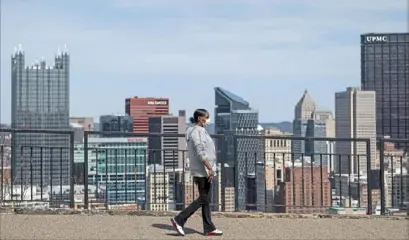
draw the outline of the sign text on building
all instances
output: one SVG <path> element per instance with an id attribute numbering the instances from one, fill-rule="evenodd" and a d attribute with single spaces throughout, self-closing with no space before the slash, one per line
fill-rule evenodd
<path id="1" fill-rule="evenodd" d="M 366 42 L 371 43 L 379 43 L 388 42 L 388 37 L 386 36 L 366 36 Z"/>
<path id="2" fill-rule="evenodd" d="M 148 101 L 147 104 L 150 105 L 168 105 L 168 101 L 164 100 L 160 100 L 158 101 Z"/>

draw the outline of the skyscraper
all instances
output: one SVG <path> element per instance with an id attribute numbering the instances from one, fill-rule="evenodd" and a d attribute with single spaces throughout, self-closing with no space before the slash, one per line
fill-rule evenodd
<path id="1" fill-rule="evenodd" d="M 309 93 L 306 90 L 303 95 L 296 105 L 294 114 L 295 118 L 293 122 L 293 136 L 298 137 L 308 137 L 315 138 L 319 137 L 323 138 L 328 137 L 334 137 L 334 120 L 331 111 L 321 111 L 316 109 L 316 105 Z M 330 154 L 329 147 L 330 143 L 327 141 L 321 141 L 311 140 L 307 141 L 301 140 L 292 140 L 292 151 L 296 159 L 305 158 L 311 158 L 311 160 L 319 164 L 326 165 Z"/>
<path id="2" fill-rule="evenodd" d="M 173 170 L 177 168 L 183 168 L 183 163 L 187 156 L 185 151 L 186 149 L 186 141 L 184 137 L 171 136 L 161 137 L 150 136 L 148 144 L 151 150 L 149 156 L 149 164 L 161 164 L 167 169 Z M 149 133 L 178 134 L 184 134 L 186 130 L 186 116 L 185 111 L 179 111 L 179 116 L 165 116 L 149 117 Z M 155 154 L 151 153 L 155 150 Z"/>
<path id="3" fill-rule="evenodd" d="M 150 97 L 146 98 L 142 98 L 135 96 L 136 97 L 127 98 L 125 101 L 125 110 L 126 114 L 131 116 L 134 120 L 133 128 L 133 132 L 140 133 L 148 133 L 149 131 L 148 121 L 149 117 L 158 116 L 165 116 L 169 115 L 169 98 L 154 98 Z"/>
<path id="4" fill-rule="evenodd" d="M 307 132 L 308 120 L 313 119 L 313 114 L 316 110 L 316 106 L 315 102 L 310 95 L 306 89 L 301 99 L 297 103 L 295 107 L 294 113 L 293 130 L 293 135 L 296 137 L 307 137 Z M 295 158 L 300 158 L 302 154 L 306 153 L 305 145 L 305 141 L 301 140 L 292 140 L 292 150 Z"/>
<path id="5" fill-rule="evenodd" d="M 389 136 L 392 138 L 409 139 L 409 33 L 371 33 L 361 35 L 361 84 L 362 90 L 370 90 L 376 92 L 376 124 L 378 137 Z"/>
<path id="6" fill-rule="evenodd" d="M 376 114 L 375 91 L 362 91 L 357 88 L 348 87 L 345 92 L 337 92 L 335 95 L 335 115 L 336 121 L 335 125 L 336 135 L 337 138 L 366 138 L 371 140 L 370 146 L 371 150 L 371 163 L 373 167 L 376 156 Z M 342 158 L 335 161 L 335 173 L 346 173 L 350 172 L 356 174 L 359 172 L 367 172 L 366 143 L 362 142 L 342 141 L 344 142 L 336 142 L 335 147 L 335 153 Z"/>
<path id="7" fill-rule="evenodd" d="M 258 128 L 258 111 L 251 108 L 249 103 L 240 97 L 220 87 L 215 87 L 215 133 L 227 135 L 226 149 L 227 149 L 225 161 L 230 167 L 222 167 L 223 184 L 222 188 L 234 186 L 234 182 L 236 182 L 236 203 L 239 210 L 245 210 L 246 192 L 246 183 L 247 175 L 251 173 L 255 174 L 255 167 L 257 159 L 261 159 L 263 148 L 263 143 L 261 139 L 253 138 L 238 138 L 236 147 L 233 141 L 232 135 L 252 135 L 256 136 L 260 135 Z M 231 168 L 236 165 L 236 169 Z M 235 151 L 237 154 L 235 157 Z"/>
<path id="8" fill-rule="evenodd" d="M 25 55 L 21 45 L 15 51 L 11 58 L 12 74 L 11 72 L 12 88 L 12 128 L 25 129 L 70 130 L 69 119 L 69 90 L 70 68 L 70 57 L 67 50 L 57 52 L 53 66 L 47 66 L 44 60 L 39 61 L 30 66 L 25 66 Z M 15 182 L 29 182 L 32 184 L 48 184 L 52 181 L 54 185 L 59 184 L 68 184 L 70 175 L 69 152 L 69 136 L 57 134 L 33 134 L 19 133 L 13 135 L 13 144 L 12 165 L 13 175 L 18 180 Z M 31 173 L 27 167 L 32 162 L 32 180 Z M 31 153 L 31 148 L 23 146 L 33 146 Z"/>

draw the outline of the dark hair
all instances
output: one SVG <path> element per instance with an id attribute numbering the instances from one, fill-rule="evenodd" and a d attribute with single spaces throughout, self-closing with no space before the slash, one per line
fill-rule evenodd
<path id="1" fill-rule="evenodd" d="M 205 109 L 196 109 L 193 115 L 194 116 L 190 118 L 190 122 L 193 124 L 198 122 L 198 118 L 200 117 L 207 116 L 205 115 L 209 112 Z"/>

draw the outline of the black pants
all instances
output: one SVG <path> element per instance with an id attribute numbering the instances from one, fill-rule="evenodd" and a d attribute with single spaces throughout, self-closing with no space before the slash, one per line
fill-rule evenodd
<path id="1" fill-rule="evenodd" d="M 194 213 L 201 207 L 202 209 L 203 231 L 206 233 L 213 231 L 216 229 L 211 219 L 210 202 L 210 194 L 211 184 L 207 177 L 194 177 L 193 179 L 198 188 L 199 197 L 195 200 L 186 208 L 175 217 L 176 222 L 183 227 L 186 222 L 190 216 Z"/>

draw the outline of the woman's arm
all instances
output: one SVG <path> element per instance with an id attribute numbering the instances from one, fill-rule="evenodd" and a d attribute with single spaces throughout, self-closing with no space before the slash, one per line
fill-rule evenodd
<path id="1" fill-rule="evenodd" d="M 198 155 L 205 166 L 209 171 L 212 171 L 212 167 L 209 162 L 206 154 L 205 143 L 205 133 L 204 133 L 199 129 L 195 129 L 191 132 L 191 136 L 190 136 L 192 143 L 193 141 L 194 148 L 197 154 Z"/>

